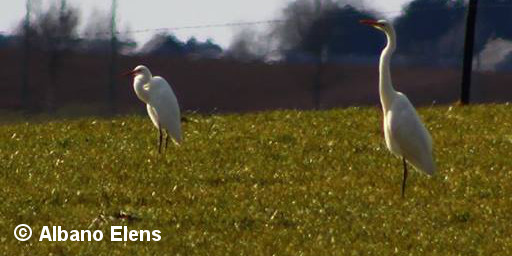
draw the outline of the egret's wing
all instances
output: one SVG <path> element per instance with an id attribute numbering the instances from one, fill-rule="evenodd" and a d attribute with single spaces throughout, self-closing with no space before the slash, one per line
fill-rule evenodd
<path id="1" fill-rule="evenodd" d="M 152 78 L 151 82 L 150 97 L 150 101 L 149 103 L 158 117 L 158 121 L 163 129 L 167 130 L 167 131 L 174 139 L 178 143 L 180 143 L 182 139 L 181 130 L 181 117 L 179 105 L 176 97 L 169 84 L 162 78 L 157 76 Z"/>
<path id="2" fill-rule="evenodd" d="M 432 141 L 429 133 L 422 123 L 415 109 L 405 95 L 399 93 L 399 97 L 396 98 L 391 111 L 389 119 L 392 136 L 393 140 L 400 149 L 403 156 L 417 169 L 431 175 L 435 172 L 435 165 L 432 153 Z"/>
<path id="3" fill-rule="evenodd" d="M 158 115 L 155 109 L 155 108 L 148 104 L 146 105 L 148 114 L 152 122 L 157 129 L 159 128 L 158 119 Z"/>

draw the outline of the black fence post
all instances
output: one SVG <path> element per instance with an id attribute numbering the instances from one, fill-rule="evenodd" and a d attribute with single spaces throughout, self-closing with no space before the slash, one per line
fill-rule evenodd
<path id="1" fill-rule="evenodd" d="M 31 0 L 26 0 L 26 14 L 24 24 L 24 44 L 23 51 L 22 71 L 21 78 L 22 76 L 21 95 L 21 103 L 24 110 L 27 111 L 30 109 L 30 105 L 29 76 L 29 70 L 31 42 L 31 37 L 30 39 L 31 33 L 30 23 L 31 9 Z"/>
<path id="2" fill-rule="evenodd" d="M 116 103 L 116 86 L 117 68 L 118 48 L 117 31 L 116 18 L 117 0 L 112 0 L 112 4 L 111 29 L 111 57 L 110 61 L 109 80 L 108 100 L 109 102 L 111 114 L 115 114 L 117 112 Z"/>
<path id="3" fill-rule="evenodd" d="M 466 33 L 464 54 L 463 73 L 461 90 L 460 101 L 461 104 L 465 105 L 470 103 L 470 92 L 473 61 L 474 47 L 476 20 L 477 12 L 478 0 L 470 0 L 466 26 Z"/>

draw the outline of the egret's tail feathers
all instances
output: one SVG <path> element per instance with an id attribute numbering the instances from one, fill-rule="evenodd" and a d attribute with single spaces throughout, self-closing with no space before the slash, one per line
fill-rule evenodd
<path id="1" fill-rule="evenodd" d="M 172 139 L 175 144 L 177 145 L 181 145 L 182 141 L 182 137 L 181 133 L 176 133 L 174 134 L 173 132 L 172 137 Z"/>
<path id="2" fill-rule="evenodd" d="M 411 162 L 411 165 L 413 165 L 415 169 L 416 169 L 427 174 L 431 176 L 435 174 L 436 170 L 436 166 L 434 161 L 433 159 L 429 159 L 426 161 L 421 162 L 423 163 L 417 163 Z"/>
<path id="3" fill-rule="evenodd" d="M 428 166 L 428 167 L 421 169 L 422 171 L 431 176 L 435 174 L 436 170 L 436 168 L 435 163 L 433 163 Z"/>

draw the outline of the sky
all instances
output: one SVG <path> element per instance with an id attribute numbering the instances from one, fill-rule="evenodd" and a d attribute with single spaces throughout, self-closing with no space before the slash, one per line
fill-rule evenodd
<path id="1" fill-rule="evenodd" d="M 278 19 L 282 10 L 291 0 L 203 0 L 147 0 L 139 1 L 117 0 L 118 4 L 119 31 L 130 31 L 163 28 L 170 28 L 239 22 L 247 22 Z M 222 27 L 218 28 L 187 29 L 171 31 L 181 39 L 185 40 L 193 36 L 202 41 L 210 39 L 224 47 L 228 47 L 234 34 L 245 27 Z M 1 5 L 0 12 L 0 33 L 12 32 L 17 26 L 25 14 L 25 0 L 0 0 Z M 109 12 L 112 2 L 108 0 L 67 0 L 68 4 L 79 8 L 82 12 L 80 17 L 82 28 L 91 20 L 98 16 L 98 12 Z M 388 14 L 389 18 L 397 15 L 402 5 L 411 0 L 365 0 L 360 2 L 362 7 L 376 10 L 380 12 L 395 12 Z M 153 36 L 154 31 L 132 33 L 132 37 L 137 41 L 140 47 Z M 61 0 L 31 0 L 42 2 L 42 9 L 46 8 L 50 3 Z M 264 25 L 258 25 L 256 29 L 265 29 Z"/>

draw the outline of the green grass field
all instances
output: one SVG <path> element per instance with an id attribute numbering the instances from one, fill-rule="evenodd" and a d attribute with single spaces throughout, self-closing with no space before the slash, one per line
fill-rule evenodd
<path id="1" fill-rule="evenodd" d="M 156 149 L 157 133 L 147 116 L 129 116 L 111 120 L 96 118 L 8 124 L 0 127 L 0 201 L 0 252 L 10 255 L 327 255 L 512 255 L 512 105 L 482 105 L 481 106 L 425 108 L 418 110 L 433 136 L 438 172 L 432 178 L 415 171 L 409 177 L 405 200 L 400 195 L 402 175 L 401 160 L 388 153 L 383 140 L 380 108 L 352 108 L 319 112 L 281 111 L 238 115 L 188 116 L 189 121 L 184 123 L 185 143 L 181 146 L 170 146 L 164 157 Z M 105 236 L 101 242 L 38 242 L 42 226 L 61 225 L 65 230 L 81 229 L 102 230 Z M 161 230 L 162 240 L 157 242 L 110 242 L 111 225 L 125 225 L 134 230 Z M 18 242 L 13 235 L 14 227 L 24 222 L 34 229 L 34 236 L 27 242 Z"/>

